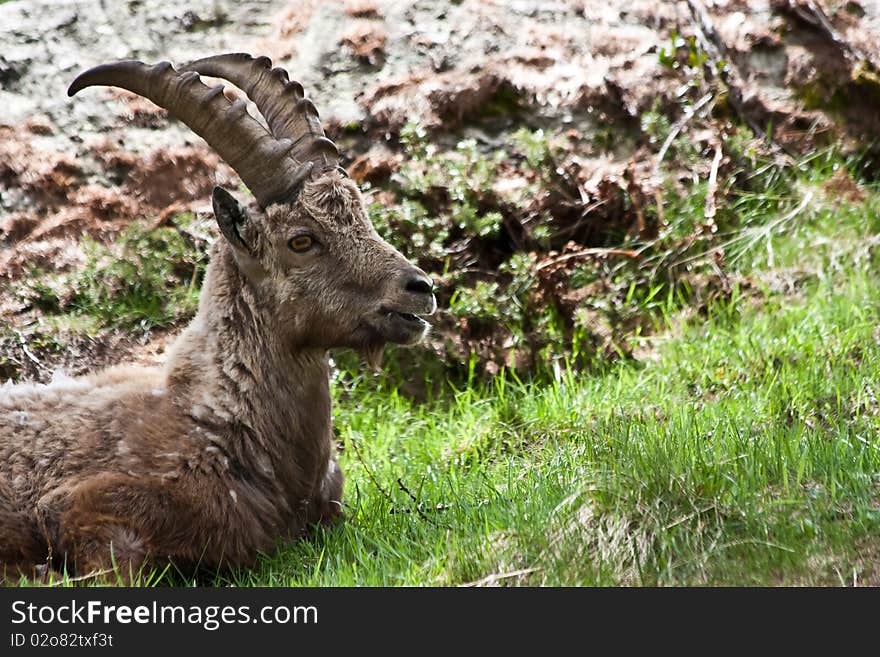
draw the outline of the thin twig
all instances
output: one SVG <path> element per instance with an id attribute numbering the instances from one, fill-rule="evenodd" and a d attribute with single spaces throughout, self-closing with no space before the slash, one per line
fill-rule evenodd
<path id="1" fill-rule="evenodd" d="M 684 114 L 672 127 L 658 152 L 654 166 L 653 175 L 656 176 L 659 172 L 660 165 L 667 151 L 676 137 L 697 112 L 701 109 L 714 97 L 711 92 L 706 94 L 693 105 L 686 110 Z"/>
<path id="2" fill-rule="evenodd" d="M 358 459 L 373 484 L 392 505 L 393 510 L 394 501 L 390 494 L 379 484 L 372 471 L 365 462 L 360 451 L 356 440 L 352 438 L 351 443 Z"/>
<path id="3" fill-rule="evenodd" d="M 653 193 L 656 207 L 657 217 L 657 225 L 660 227 L 665 227 L 666 225 L 663 206 L 663 196 L 661 191 L 659 188 L 655 188 Z"/>
<path id="4" fill-rule="evenodd" d="M 691 519 L 717 507 L 714 503 L 704 508 L 698 509 L 665 526 L 662 530 L 667 531 Z"/>
<path id="5" fill-rule="evenodd" d="M 717 175 L 723 153 L 722 144 L 720 139 L 716 146 L 714 157 L 712 163 L 708 180 L 704 214 L 705 219 L 714 225 L 714 218 L 717 211 L 715 198 L 717 191 Z"/>
<path id="6" fill-rule="evenodd" d="M 433 507 L 425 507 L 423 503 L 420 506 L 421 511 L 426 512 L 431 511 L 442 512 L 453 508 L 453 504 L 443 503 L 439 503 Z M 408 508 L 392 508 L 388 513 L 411 513 L 419 510 Z"/>
<path id="7" fill-rule="evenodd" d="M 629 162 L 624 172 L 624 179 L 626 183 L 626 189 L 629 199 L 636 214 L 636 231 L 639 236 L 644 236 L 646 232 L 647 228 L 643 207 L 643 201 L 644 193 L 642 189 L 636 181 L 636 176 L 634 172 L 635 164 L 634 159 Z"/>
<path id="8" fill-rule="evenodd" d="M 414 509 L 405 508 L 401 509 L 396 508 L 394 499 L 386 489 L 382 487 L 371 470 L 365 462 L 359 448 L 356 440 L 352 439 L 351 442 L 357 457 L 372 483 L 386 499 L 392 505 L 388 513 L 410 513 L 414 511 L 423 519 L 431 524 L 436 525 L 437 523 L 426 515 L 422 510 L 422 506 L 415 497 L 408 489 L 399 477 L 397 480 L 399 486 L 416 504 Z M 438 505 L 436 510 L 441 511 L 450 507 L 447 505 Z"/>
<path id="9" fill-rule="evenodd" d="M 576 222 L 571 225 L 556 231 L 553 233 L 553 237 L 558 238 L 575 232 L 585 223 L 586 223 L 592 219 L 589 214 L 600 207 L 604 205 L 608 202 L 606 199 L 599 199 L 583 207 L 580 213 L 581 217 Z"/>
<path id="10" fill-rule="evenodd" d="M 78 577 L 63 579 L 49 583 L 49 586 L 61 586 L 66 584 L 79 582 L 97 578 L 115 572 L 112 568 L 108 569 L 97 570 Z"/>
<path id="11" fill-rule="evenodd" d="M 436 524 L 436 522 L 429 518 L 422 510 L 422 505 L 416 497 L 405 485 L 399 476 L 397 480 L 398 485 L 402 491 L 408 495 L 415 505 L 415 510 L 422 519 L 432 524 Z"/>
<path id="12" fill-rule="evenodd" d="M 25 355 L 34 363 L 42 367 L 42 363 L 29 349 L 26 341 L 23 335 L 18 329 L 14 331 L 19 339 L 20 345 Z"/>
<path id="13" fill-rule="evenodd" d="M 742 545 L 760 545 L 780 550 L 791 553 L 795 553 L 795 550 L 786 546 L 774 542 L 757 539 L 743 539 L 721 544 L 715 548 L 719 550 Z"/>
<path id="14" fill-rule="evenodd" d="M 536 269 L 536 271 L 564 262 L 570 259 L 581 257 L 596 255 L 617 255 L 627 257 L 634 259 L 638 259 L 640 255 L 637 251 L 624 249 L 608 248 L 589 248 L 566 254 L 553 259 L 542 262 Z"/>
<path id="15" fill-rule="evenodd" d="M 490 585 L 500 580 L 527 575 L 532 573 L 541 571 L 543 569 L 539 567 L 533 567 L 531 568 L 522 569 L 505 573 L 491 574 L 479 580 L 458 585 L 461 587 L 474 587 Z"/>

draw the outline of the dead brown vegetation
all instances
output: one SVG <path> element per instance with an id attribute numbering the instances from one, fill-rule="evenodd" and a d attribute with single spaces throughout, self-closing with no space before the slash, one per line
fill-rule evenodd
<path id="1" fill-rule="evenodd" d="M 340 45 L 349 50 L 359 61 L 375 66 L 381 65 L 384 59 L 384 51 L 387 35 L 382 27 L 377 25 L 370 21 L 362 20 L 357 22 L 340 38 Z"/>

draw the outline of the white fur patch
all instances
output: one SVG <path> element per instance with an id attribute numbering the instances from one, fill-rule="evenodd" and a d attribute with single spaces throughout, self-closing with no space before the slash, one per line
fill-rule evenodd
<path id="1" fill-rule="evenodd" d="M 55 369 L 52 374 L 51 384 L 71 382 L 75 380 L 71 377 L 65 373 L 62 369 Z"/>

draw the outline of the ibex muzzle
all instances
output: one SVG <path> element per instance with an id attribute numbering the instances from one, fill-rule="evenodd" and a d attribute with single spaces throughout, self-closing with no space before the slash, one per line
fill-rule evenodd
<path id="1" fill-rule="evenodd" d="M 338 346 L 359 349 L 374 363 L 386 343 L 412 344 L 423 337 L 436 306 L 432 281 L 376 233 L 364 210 L 360 192 L 338 164 L 338 149 L 324 134 L 318 115 L 300 85 L 266 59 L 231 53 L 199 60 L 177 71 L 168 62 L 150 66 L 134 60 L 99 66 L 79 75 L 68 90 L 70 95 L 92 85 L 112 85 L 138 93 L 167 109 L 208 142 L 238 174 L 255 198 L 247 207 L 221 187 L 214 190 L 213 206 L 222 239 L 215 240 L 196 316 L 175 342 L 164 369 L 119 368 L 47 386 L 16 386 L 0 389 L 0 563 L 26 571 L 49 557 L 79 572 L 119 564 L 124 574 L 150 560 L 210 568 L 251 563 L 258 553 L 271 551 L 279 538 L 298 536 L 309 523 L 332 521 L 341 512 L 342 474 L 334 457 L 327 350 Z M 220 86 L 206 87 L 200 75 L 227 79 L 245 91 L 264 117 L 268 129 L 248 113 L 245 101 L 229 101 Z"/>

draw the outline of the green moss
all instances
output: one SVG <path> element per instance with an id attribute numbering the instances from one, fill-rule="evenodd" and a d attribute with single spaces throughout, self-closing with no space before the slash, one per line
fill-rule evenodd
<path id="1" fill-rule="evenodd" d="M 192 216 L 182 215 L 175 218 L 173 226 L 151 229 L 146 223 L 134 223 L 108 246 L 84 237 L 83 247 L 86 257 L 85 266 L 67 273 L 53 275 L 33 268 L 16 289 L 18 296 L 38 307 L 45 315 L 81 318 L 74 324 L 81 329 L 94 330 L 109 326 L 143 330 L 175 323 L 190 317 L 196 309 L 199 291 L 207 261 L 206 245 L 204 239 L 187 230 L 195 223 Z"/>

